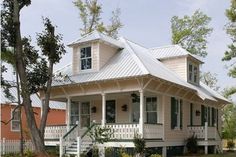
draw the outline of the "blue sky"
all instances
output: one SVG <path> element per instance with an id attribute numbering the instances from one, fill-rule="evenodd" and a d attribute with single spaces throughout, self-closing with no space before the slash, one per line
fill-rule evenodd
<path id="1" fill-rule="evenodd" d="M 214 29 L 213 34 L 209 37 L 208 50 L 208 56 L 204 59 L 205 63 L 202 67 L 202 71 L 209 71 L 218 75 L 219 84 L 222 88 L 233 85 L 236 85 L 236 81 L 227 76 L 227 70 L 224 65 L 227 63 L 222 63 L 221 59 L 227 47 L 226 45 L 230 43 L 229 37 L 225 34 L 224 26 L 227 22 L 225 15 L 225 9 L 229 7 L 231 0 L 156 0 L 99 0 L 101 1 L 103 9 L 102 17 L 106 23 L 111 15 L 112 10 L 118 7 L 121 9 L 121 20 L 124 26 L 120 31 L 120 35 L 124 36 L 129 39 L 147 47 L 153 47 L 167 45 L 171 44 L 171 37 L 170 20 L 172 16 L 177 15 L 177 16 L 190 15 L 198 8 L 212 18 L 211 25 Z M 81 36 L 79 30 L 82 25 L 79 18 L 79 13 L 70 0 L 32 0 L 32 4 L 21 12 L 21 26 L 22 34 L 26 36 L 31 36 L 33 43 L 35 40 L 36 32 L 41 32 L 43 27 L 42 22 L 42 16 L 50 18 L 54 24 L 58 26 L 57 31 L 62 34 L 65 45 Z M 70 62 L 72 50 L 67 47 L 67 53 L 58 65 L 56 65 L 55 69 L 62 67 Z"/>

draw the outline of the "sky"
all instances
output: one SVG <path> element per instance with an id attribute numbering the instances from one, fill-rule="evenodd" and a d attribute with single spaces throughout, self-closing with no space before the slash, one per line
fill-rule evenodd
<path id="1" fill-rule="evenodd" d="M 111 16 L 111 12 L 117 8 L 121 8 L 121 14 L 120 19 L 123 24 L 123 28 L 120 30 L 119 35 L 123 36 L 148 48 L 166 45 L 171 45 L 171 25 L 170 21 L 171 17 L 176 16 L 192 15 L 195 10 L 199 9 L 212 18 L 210 25 L 214 29 L 212 34 L 208 39 L 209 43 L 207 49 L 208 55 L 204 60 L 205 63 L 202 66 L 202 71 L 208 71 L 217 74 L 218 83 L 221 88 L 222 89 L 236 84 L 236 80 L 227 76 L 226 63 L 222 62 L 221 59 L 227 49 L 227 44 L 230 44 L 230 39 L 225 32 L 224 27 L 227 22 L 227 19 L 225 15 L 225 9 L 230 6 L 230 0 L 153 0 L 98 0 L 102 5 L 103 12 L 101 15 L 102 19 L 105 23 L 109 23 L 109 19 Z M 35 44 L 36 33 L 41 32 L 43 28 L 42 17 L 48 17 L 52 20 L 53 24 L 57 25 L 57 32 L 63 35 L 63 41 L 66 45 L 76 39 L 80 38 L 80 29 L 82 26 L 79 16 L 79 12 L 71 0 L 32 0 L 31 5 L 23 9 L 21 13 L 21 29 L 23 36 L 31 36 L 32 42 Z M 62 59 L 60 63 L 55 66 L 55 70 L 67 65 L 72 59 L 72 49 L 66 47 L 67 53 Z M 236 100 L 236 95 L 232 98 Z"/>

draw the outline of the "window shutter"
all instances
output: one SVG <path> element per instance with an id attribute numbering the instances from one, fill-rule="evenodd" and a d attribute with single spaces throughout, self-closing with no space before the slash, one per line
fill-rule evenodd
<path id="1" fill-rule="evenodd" d="M 208 125 L 209 126 L 210 126 L 211 118 L 210 111 L 210 107 L 207 107 L 207 113 L 208 121 L 207 119 Z"/>
<path id="2" fill-rule="evenodd" d="M 194 125 L 193 124 L 193 105 L 194 104 L 190 103 L 190 126 Z"/>
<path id="3" fill-rule="evenodd" d="M 177 123 L 176 107 L 176 101 L 174 97 L 171 97 L 171 129 L 174 129 L 176 127 Z"/>
<path id="4" fill-rule="evenodd" d="M 182 130 L 183 122 L 183 108 L 182 105 L 183 107 L 183 102 L 181 98 L 180 101 L 180 127 Z"/>
<path id="5" fill-rule="evenodd" d="M 203 105 L 201 105 L 201 125 L 204 126 L 205 124 L 205 120 L 206 122 L 205 117 L 205 106 Z"/>
<path id="6" fill-rule="evenodd" d="M 212 106 L 212 126 L 214 126 L 215 122 L 215 110 Z"/>
<path id="7" fill-rule="evenodd" d="M 216 125 L 218 130 L 218 113 L 219 115 L 218 111 L 220 110 L 216 109 Z"/>

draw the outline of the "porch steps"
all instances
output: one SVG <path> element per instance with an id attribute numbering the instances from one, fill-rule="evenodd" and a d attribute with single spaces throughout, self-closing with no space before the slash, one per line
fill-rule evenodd
<path id="1" fill-rule="evenodd" d="M 91 140 L 90 140 L 84 139 L 86 140 L 82 140 L 81 147 L 81 153 L 86 153 L 91 149 L 93 148 L 93 144 Z M 64 154 L 71 155 L 77 155 L 77 141 L 75 141 L 68 147 L 67 147 L 65 151 L 67 152 Z"/>

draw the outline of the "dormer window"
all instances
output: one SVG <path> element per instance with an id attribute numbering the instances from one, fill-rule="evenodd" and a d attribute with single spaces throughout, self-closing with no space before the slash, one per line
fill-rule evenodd
<path id="1" fill-rule="evenodd" d="M 92 67 L 92 61 L 91 50 L 91 46 L 87 47 L 85 47 L 80 49 L 80 53 L 81 65 L 81 70 L 85 70 L 93 68 Z"/>
<path id="2" fill-rule="evenodd" d="M 188 69 L 188 81 L 193 83 L 198 84 L 198 72 L 199 74 L 198 66 L 196 64 L 190 63 L 189 62 Z"/>

